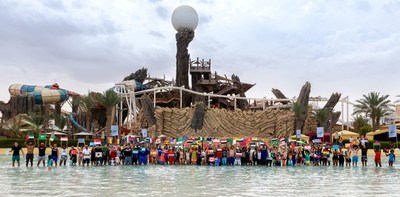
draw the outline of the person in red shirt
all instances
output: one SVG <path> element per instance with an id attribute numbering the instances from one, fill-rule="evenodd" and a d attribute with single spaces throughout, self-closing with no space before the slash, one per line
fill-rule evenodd
<path id="1" fill-rule="evenodd" d="M 379 148 L 375 148 L 375 157 L 374 159 L 375 161 L 376 166 L 377 168 L 379 164 L 379 167 L 382 167 L 381 160 L 381 149 Z"/>
<path id="2" fill-rule="evenodd" d="M 115 147 L 112 147 L 110 151 L 109 159 L 110 163 L 110 165 L 115 165 L 116 161 L 115 163 L 116 160 L 117 152 Z"/>
<path id="3" fill-rule="evenodd" d="M 167 152 L 168 156 L 168 163 L 169 165 L 173 165 L 175 160 L 175 153 L 172 147 L 171 146 Z"/>
<path id="4" fill-rule="evenodd" d="M 74 165 L 72 166 L 76 165 L 77 161 L 78 150 L 73 147 L 75 146 L 71 146 L 71 148 L 69 152 L 70 159 L 71 161 L 71 165 Z"/>
<path id="5" fill-rule="evenodd" d="M 222 159 L 223 153 L 221 148 L 217 148 L 216 151 L 216 157 L 215 164 L 216 166 L 220 166 L 221 165 L 221 161 Z"/>

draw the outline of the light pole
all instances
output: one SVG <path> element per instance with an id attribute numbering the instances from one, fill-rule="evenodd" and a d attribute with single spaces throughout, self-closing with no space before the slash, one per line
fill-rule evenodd
<path id="1" fill-rule="evenodd" d="M 176 60 L 176 82 L 175 86 L 179 87 L 183 86 L 187 89 L 189 89 L 189 82 L 188 78 L 189 74 L 189 66 L 190 56 L 187 49 L 189 44 L 194 38 L 194 31 L 198 24 L 198 15 L 195 9 L 187 5 L 181 5 L 174 10 L 171 17 L 171 21 L 173 26 L 177 31 L 176 36 L 177 47 Z M 182 103 L 184 108 L 190 105 L 190 101 L 187 93 L 184 93 L 182 98 L 183 102 Z"/>

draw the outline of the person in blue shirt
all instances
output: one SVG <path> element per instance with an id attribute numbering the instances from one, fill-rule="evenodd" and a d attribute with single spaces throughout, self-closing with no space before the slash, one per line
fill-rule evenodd
<path id="1" fill-rule="evenodd" d="M 394 150 L 392 149 L 389 154 L 387 154 L 385 155 L 389 157 L 388 162 L 389 162 L 389 166 L 392 167 L 394 162 L 395 162 L 395 157 Z"/>
<path id="2" fill-rule="evenodd" d="M 266 165 L 266 160 L 268 156 L 268 152 L 265 145 L 264 147 L 263 145 L 263 147 L 261 151 L 261 165 Z"/>
<path id="3" fill-rule="evenodd" d="M 141 142 L 141 145 L 140 150 L 138 156 L 139 154 L 139 165 L 147 165 L 148 159 L 147 161 L 147 157 L 150 153 L 150 151 L 144 146 L 144 142 Z"/>

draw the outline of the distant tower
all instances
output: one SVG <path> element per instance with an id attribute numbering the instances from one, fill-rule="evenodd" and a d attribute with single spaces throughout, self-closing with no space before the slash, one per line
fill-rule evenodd
<path id="1" fill-rule="evenodd" d="M 183 5 L 176 8 L 173 12 L 171 18 L 172 23 L 173 27 L 177 30 L 176 37 L 177 44 L 176 63 L 176 86 L 183 86 L 189 90 L 189 70 L 190 56 L 187 49 L 189 44 L 194 38 L 194 31 L 198 24 L 198 15 L 195 9 L 187 5 Z M 184 94 L 182 100 L 183 107 L 186 107 L 190 105 L 190 99 L 188 94 Z"/>

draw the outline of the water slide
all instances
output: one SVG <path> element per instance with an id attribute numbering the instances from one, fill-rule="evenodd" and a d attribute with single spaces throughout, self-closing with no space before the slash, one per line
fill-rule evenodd
<path id="1" fill-rule="evenodd" d="M 72 124 L 76 127 L 83 132 L 87 132 L 86 128 L 82 127 L 74 118 L 73 115 L 74 117 L 74 113 L 70 113 L 69 118 Z"/>
<path id="2" fill-rule="evenodd" d="M 18 84 L 14 84 L 9 87 L 9 92 L 11 96 L 17 96 L 23 94 L 30 94 L 34 96 L 35 104 L 50 104 L 64 102 L 68 100 L 69 96 L 74 96 L 78 95 L 77 93 L 63 89 L 59 88 L 58 84 L 49 85 L 43 86 L 28 85 Z"/>

